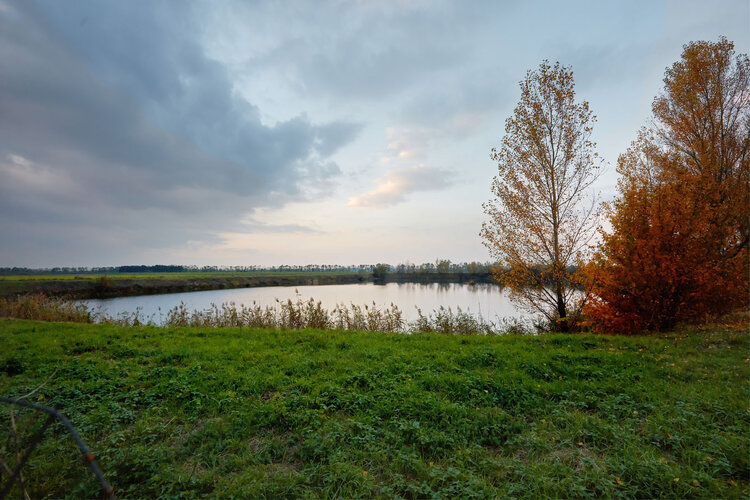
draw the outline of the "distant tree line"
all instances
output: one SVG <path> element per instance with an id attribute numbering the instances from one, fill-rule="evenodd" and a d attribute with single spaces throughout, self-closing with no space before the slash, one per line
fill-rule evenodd
<path id="1" fill-rule="evenodd" d="M 384 274 L 417 275 L 437 274 L 484 275 L 489 275 L 496 264 L 489 262 L 484 263 L 476 262 L 453 263 L 449 260 L 439 259 L 432 263 L 415 264 L 409 263 L 404 263 L 396 265 L 386 264 L 335 265 L 322 265 L 318 264 L 300 265 L 262 266 L 257 265 L 233 266 L 158 265 L 132 265 L 101 267 L 63 267 L 41 268 L 13 267 L 0 267 L 0 275 L 11 276 L 34 275 L 104 274 L 159 273 L 210 273 L 225 272 L 229 273 L 244 272 L 274 272 L 281 273 L 285 272 L 296 273 L 304 272 L 325 273 L 351 272 L 368 274 L 376 272 Z"/>

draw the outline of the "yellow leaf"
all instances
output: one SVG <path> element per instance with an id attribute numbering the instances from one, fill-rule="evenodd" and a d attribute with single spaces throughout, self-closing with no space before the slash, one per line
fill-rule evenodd
<path id="1" fill-rule="evenodd" d="M 616 477 L 616 483 L 619 485 L 624 485 L 624 482 L 619 478 L 621 477 Z"/>

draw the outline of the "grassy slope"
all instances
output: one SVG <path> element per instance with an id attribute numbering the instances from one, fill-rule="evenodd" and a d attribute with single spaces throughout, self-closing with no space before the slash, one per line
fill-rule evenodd
<path id="1" fill-rule="evenodd" d="M 492 338 L 421 335 L 138 328 L 0 320 L 0 395 L 20 395 L 32 390 L 56 369 L 54 377 L 36 394 L 42 402 L 63 409 L 101 460 L 100 464 L 119 496 L 326 497 L 340 496 L 485 497 L 508 495 L 523 497 L 736 497 L 748 495 L 750 416 L 748 393 L 748 334 L 741 328 L 719 327 L 706 331 L 681 331 L 669 337 L 622 338 L 566 335 Z M 35 455 L 29 474 L 32 496 L 95 495 L 97 487 L 77 456 L 71 440 L 57 430 Z M 0 444 L 6 441 L 8 409 L 0 407 Z"/>

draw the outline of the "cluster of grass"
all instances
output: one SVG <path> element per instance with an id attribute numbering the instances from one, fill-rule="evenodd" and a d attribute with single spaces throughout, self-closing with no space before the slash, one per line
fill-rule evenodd
<path id="1" fill-rule="evenodd" d="M 241 329 L 131 327 L 7 320 L 0 321 L 0 395 L 25 395 L 47 380 L 32 398 L 64 411 L 96 454 L 104 472 L 120 497 L 440 497 L 465 498 L 513 497 L 704 498 L 748 497 L 750 421 L 747 326 L 678 331 L 668 336 L 618 337 L 584 335 L 470 336 Z M 33 457 L 25 477 L 34 497 L 95 496 L 99 488 L 67 435 L 55 426 Z M 29 426 L 30 414 L 24 410 L 18 416 L 19 426 Z M 0 443 L 6 443 L 7 428 L 0 423 Z M 0 408 L 0 422 L 8 422 L 8 408 Z"/>
<path id="2" fill-rule="evenodd" d="M 163 322 L 164 326 L 190 326 L 222 328 L 227 327 L 238 327 L 284 329 L 302 329 L 307 328 L 391 332 L 402 331 L 406 324 L 398 307 L 392 304 L 390 307 L 380 308 L 374 303 L 370 306 L 348 305 L 339 305 L 330 311 L 322 306 L 322 303 L 311 298 L 307 300 L 285 301 L 276 300 L 276 304 L 271 306 L 261 306 L 254 301 L 250 306 L 237 305 L 233 302 L 215 305 L 203 310 L 190 310 L 182 303 L 168 311 Z"/>
<path id="3" fill-rule="evenodd" d="M 410 322 L 404 321 L 402 311 L 394 304 L 381 308 L 374 302 L 370 305 L 340 304 L 329 310 L 323 307 L 321 302 L 311 298 L 305 301 L 299 300 L 276 301 L 274 306 L 262 306 L 254 302 L 249 306 L 237 305 L 233 302 L 215 305 L 203 310 L 190 310 L 182 303 L 167 312 L 162 325 L 176 327 L 189 326 L 222 328 L 233 327 L 266 328 L 288 330 L 295 330 L 311 328 L 344 331 L 391 332 L 410 333 L 483 334 L 499 335 L 511 333 L 518 334 L 531 333 L 535 328 L 532 323 L 511 319 L 495 322 L 488 321 L 461 310 L 442 307 L 426 315 L 419 309 L 417 320 Z M 151 319 L 144 320 L 137 313 L 123 315 L 117 319 L 101 317 L 99 322 L 130 326 L 148 323 Z"/>
<path id="4" fill-rule="evenodd" d="M 426 315 L 419 310 L 417 320 L 410 322 L 404 321 L 402 311 L 394 304 L 380 309 L 374 302 L 370 305 L 340 304 L 329 310 L 323 307 L 321 302 L 311 298 L 305 301 L 299 300 L 276 301 L 274 305 L 261 306 L 254 301 L 250 306 L 238 305 L 233 302 L 214 305 L 202 310 L 190 310 L 182 303 L 167 311 L 157 322 L 161 325 L 170 327 L 257 328 L 286 329 L 296 330 L 309 328 L 354 331 L 469 334 L 513 334 L 531 333 L 538 329 L 532 323 L 519 320 L 488 321 L 461 310 L 442 307 Z M 120 314 L 114 317 L 71 300 L 47 297 L 43 295 L 25 295 L 10 299 L 0 298 L 0 317 L 53 321 L 66 321 L 127 326 L 156 325 L 156 317 L 144 317 L 139 310 Z"/>
<path id="5" fill-rule="evenodd" d="M 84 305 L 73 301 L 51 298 L 40 295 L 27 295 L 12 299 L 0 297 L 0 317 L 27 319 L 46 321 L 56 321 L 90 323 L 94 321 L 91 311 Z"/>

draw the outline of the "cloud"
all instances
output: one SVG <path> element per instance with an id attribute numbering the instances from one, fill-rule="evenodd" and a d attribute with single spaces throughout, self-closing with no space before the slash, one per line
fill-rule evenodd
<path id="1" fill-rule="evenodd" d="M 381 155 L 381 161 L 386 164 L 397 162 L 403 164 L 406 162 L 420 160 L 424 158 L 429 147 L 430 141 L 430 135 L 428 130 L 423 127 L 391 126 L 386 129 L 387 146 Z"/>
<path id="2" fill-rule="evenodd" d="M 382 178 L 377 181 L 377 186 L 372 190 L 357 197 L 350 198 L 348 206 L 355 207 L 382 207 L 396 204 L 405 200 L 406 195 L 417 192 L 439 190 L 450 186 L 451 172 L 445 169 L 430 167 L 421 165 L 414 167 L 389 170 Z"/>
<path id="3" fill-rule="evenodd" d="M 573 65 L 581 98 L 589 99 L 600 120 L 595 131 L 602 153 L 613 159 L 643 122 L 666 66 L 678 58 L 683 42 L 725 34 L 747 52 L 747 1 L 726 2 L 719 8 L 684 2 L 651 3 L 572 2 L 543 4 L 517 1 L 437 2 L 426 0 L 387 2 L 228 2 L 219 6 L 211 2 L 0 0 L 0 265 L 101 265 L 194 255 L 190 248 L 203 248 L 206 260 L 223 234 L 244 234 L 247 248 L 254 248 L 254 236 L 273 231 L 298 235 L 306 230 L 299 218 L 277 219 L 285 206 L 298 203 L 309 227 L 351 227 L 348 218 L 334 214 L 331 223 L 316 225 L 322 217 L 310 203 L 336 196 L 339 191 L 357 194 L 349 203 L 359 207 L 395 204 L 422 190 L 447 188 L 452 173 L 431 165 L 455 165 L 454 176 L 482 191 L 493 170 L 486 157 L 519 97 L 518 81 L 544 58 Z M 479 213 L 466 188 L 455 203 Z M 362 177 L 376 170 L 374 184 L 361 185 Z M 279 248 L 264 255 L 270 262 L 285 254 Z M 411 212 L 403 215 L 415 227 L 422 227 Z"/>
<path id="4" fill-rule="evenodd" d="M 243 62 L 245 72 L 250 75 L 273 71 L 300 94 L 334 101 L 347 100 L 376 100 L 396 95 L 420 81 L 438 77 L 461 61 L 465 52 L 470 49 L 467 39 L 457 36 L 463 27 L 455 23 L 455 14 L 471 10 L 428 2 L 414 2 L 410 5 L 382 3 L 317 2 L 313 4 L 299 4 L 291 9 L 283 3 L 280 7 L 240 4 L 231 10 L 233 16 L 221 16 L 216 25 L 223 27 L 240 23 L 246 28 L 238 35 L 246 40 L 247 56 Z M 275 43 L 267 44 L 271 38 Z"/>
<path id="5" fill-rule="evenodd" d="M 34 4 L 18 2 L 0 10 L 0 233 L 0 262 L 31 266 L 64 261 L 89 265 L 114 263 L 123 256 L 145 255 L 153 249 L 176 248 L 190 241 L 214 241 L 218 232 L 242 229 L 240 218 L 261 206 L 280 206 L 290 201 L 312 200 L 331 195 L 342 169 L 329 157 L 356 138 L 362 125 L 349 122 L 312 123 L 304 114 L 273 125 L 262 124 L 256 107 L 236 94 L 223 66 L 207 57 L 193 36 L 198 27 L 190 9 L 167 12 L 162 4 L 144 3 L 135 8 L 129 3 Z"/>

